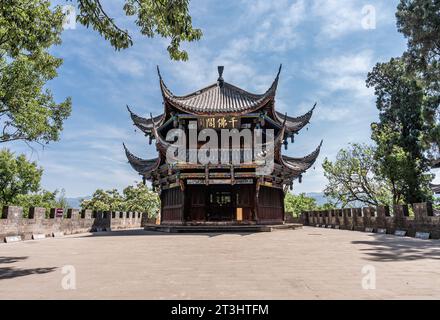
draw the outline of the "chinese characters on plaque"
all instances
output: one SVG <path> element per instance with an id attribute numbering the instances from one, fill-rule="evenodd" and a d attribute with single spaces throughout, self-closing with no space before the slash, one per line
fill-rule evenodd
<path id="1" fill-rule="evenodd" d="M 210 117 L 199 117 L 198 119 L 198 123 L 199 127 L 206 129 L 238 129 L 240 128 L 240 124 L 241 122 L 239 117 L 231 116 L 214 116 Z"/>

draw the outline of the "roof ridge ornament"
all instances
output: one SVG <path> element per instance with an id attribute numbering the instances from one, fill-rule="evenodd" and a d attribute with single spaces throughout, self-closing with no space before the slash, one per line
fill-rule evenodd
<path id="1" fill-rule="evenodd" d="M 157 65 L 157 72 L 160 80 L 162 80 L 162 78 L 160 70 L 159 65 Z"/>
<path id="2" fill-rule="evenodd" d="M 224 70 L 224 66 L 218 66 L 218 71 L 219 77 L 217 81 L 219 86 L 222 87 L 223 87 L 224 83 L 223 74 Z"/>
<path id="3" fill-rule="evenodd" d="M 282 69 L 282 64 L 280 64 L 279 69 L 277 75 L 277 77 L 275 78 L 279 79 Z"/>

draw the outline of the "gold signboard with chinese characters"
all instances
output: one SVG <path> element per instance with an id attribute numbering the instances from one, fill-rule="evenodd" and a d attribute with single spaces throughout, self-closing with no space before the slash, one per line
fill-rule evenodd
<path id="1" fill-rule="evenodd" d="M 199 128 L 204 129 L 240 129 L 241 121 L 240 117 L 232 116 L 204 116 L 198 118 L 198 124 Z"/>

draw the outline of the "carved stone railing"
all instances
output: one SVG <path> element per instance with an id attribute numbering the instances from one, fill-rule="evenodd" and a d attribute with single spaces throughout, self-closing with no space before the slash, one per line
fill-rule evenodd
<path id="1" fill-rule="evenodd" d="M 95 212 L 91 210 L 87 210 L 69 209 L 65 211 L 61 209 L 50 209 L 47 217 L 45 208 L 30 208 L 28 217 L 23 217 L 23 208 L 12 206 L 3 207 L 0 222 L 0 242 L 6 241 L 8 237 L 15 240 L 29 240 L 35 238 L 42 238 L 51 236 L 73 234 L 100 231 L 108 231 L 122 229 L 141 228 L 147 223 L 154 223 L 154 221 L 148 218 L 148 215 L 138 212 Z"/>
<path id="2" fill-rule="evenodd" d="M 397 205 L 390 208 L 387 206 L 356 208 L 350 208 L 333 210 L 313 211 L 302 212 L 301 219 L 304 225 L 358 231 L 363 231 L 392 234 L 404 232 L 408 236 L 413 237 L 418 236 L 422 233 L 427 234 L 433 239 L 440 239 L 440 212 L 434 210 L 431 203 L 419 203 L 411 205 Z M 410 216 L 410 208 L 414 213 Z"/>

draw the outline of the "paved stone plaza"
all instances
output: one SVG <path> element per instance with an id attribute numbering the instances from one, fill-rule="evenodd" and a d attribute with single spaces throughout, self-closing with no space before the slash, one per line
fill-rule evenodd
<path id="1" fill-rule="evenodd" d="M 376 299 L 440 298 L 440 240 L 428 241 L 384 235 L 304 227 L 304 229 L 252 234 L 172 234 L 150 233 L 141 230 L 84 235 L 0 245 L 0 298 L 19 298 L 104 299 L 108 298 L 123 299 L 313 299 L 361 298 Z M 363 277 L 373 275 L 372 270 L 376 271 L 376 290 L 366 290 L 362 288 Z M 76 274 L 76 290 L 65 290 L 66 274 L 71 279 L 73 269 Z"/>

